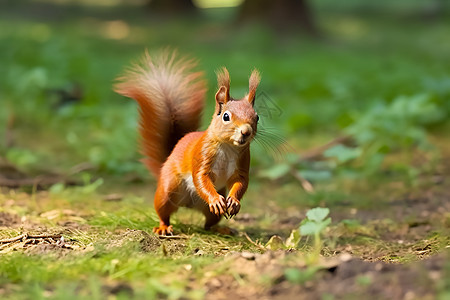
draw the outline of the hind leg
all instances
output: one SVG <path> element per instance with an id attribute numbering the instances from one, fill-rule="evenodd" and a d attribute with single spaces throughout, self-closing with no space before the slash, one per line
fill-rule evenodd
<path id="1" fill-rule="evenodd" d="M 209 207 L 208 205 L 207 210 L 204 210 L 203 213 L 205 216 L 205 224 L 204 226 L 205 230 L 210 230 L 212 226 L 216 225 L 221 220 L 221 216 L 218 216 L 210 212 Z"/>
<path id="2" fill-rule="evenodd" d="M 168 185 L 169 187 L 166 191 L 162 185 L 158 184 L 157 190 L 155 194 L 154 205 L 156 211 L 160 219 L 160 223 L 159 227 L 154 227 L 153 232 L 159 235 L 173 235 L 173 229 L 171 224 L 170 226 L 170 218 L 171 214 L 177 211 L 178 207 L 175 197 L 175 189 L 170 187 L 176 187 L 176 184 Z"/>
<path id="3" fill-rule="evenodd" d="M 212 228 L 215 225 L 221 220 L 221 216 L 218 216 L 210 212 L 209 207 L 210 206 L 204 206 L 207 208 L 202 212 L 205 216 L 206 220 L 205 221 L 205 227 L 204 225 L 205 230 L 211 230 L 214 232 L 225 235 L 235 235 L 237 231 L 233 229 L 226 226 L 219 226 Z"/>
<path id="4" fill-rule="evenodd" d="M 205 223 L 204 228 L 209 231 L 211 227 L 215 225 L 221 220 L 221 216 L 216 215 L 210 211 L 209 205 L 203 200 L 198 197 L 196 197 L 191 200 L 193 200 L 193 204 L 194 205 L 190 206 L 201 212 L 205 217 Z"/>

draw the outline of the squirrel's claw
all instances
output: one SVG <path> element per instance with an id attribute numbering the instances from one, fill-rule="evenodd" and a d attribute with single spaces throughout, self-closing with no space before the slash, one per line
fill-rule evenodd
<path id="1" fill-rule="evenodd" d="M 172 236 L 173 234 L 173 229 L 172 225 L 166 226 L 168 225 L 160 225 L 159 227 L 155 227 L 153 228 L 153 232 L 159 235 L 168 236 Z"/>
<path id="2" fill-rule="evenodd" d="M 218 199 L 214 200 L 213 202 L 209 204 L 210 211 L 214 214 L 218 216 L 223 215 L 225 215 L 227 211 L 227 205 L 224 197 L 220 195 Z"/>
<path id="3" fill-rule="evenodd" d="M 240 208 L 241 207 L 240 202 L 237 198 L 230 196 L 227 199 L 227 210 L 228 218 L 232 218 L 234 216 L 239 212 Z"/>

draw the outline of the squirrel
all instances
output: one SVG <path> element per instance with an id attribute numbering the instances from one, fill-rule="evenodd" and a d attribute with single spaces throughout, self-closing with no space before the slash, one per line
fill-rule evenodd
<path id="1" fill-rule="evenodd" d="M 230 98 L 230 78 L 228 70 L 224 67 L 217 72 L 218 90 L 215 96 L 215 110 L 209 127 L 203 132 L 198 131 L 201 115 L 204 107 L 206 88 L 203 72 L 194 71 L 197 65 L 195 60 L 177 56 L 176 51 L 167 51 L 153 57 L 146 52 L 141 62 L 135 65 L 119 78 L 115 88 L 115 92 L 138 101 L 140 121 L 141 152 L 145 157 L 142 161 L 158 180 L 154 201 L 154 207 L 160 219 L 160 225 L 152 230 L 159 235 L 173 235 L 173 229 L 169 218 L 180 207 L 196 208 L 206 216 L 204 228 L 208 230 L 220 221 L 221 217 L 231 218 L 239 212 L 241 206 L 240 202 L 247 189 L 249 181 L 250 143 L 256 135 L 259 117 L 254 108 L 256 90 L 260 81 L 260 74 L 255 68 L 249 78 L 249 92 L 241 99 Z"/>

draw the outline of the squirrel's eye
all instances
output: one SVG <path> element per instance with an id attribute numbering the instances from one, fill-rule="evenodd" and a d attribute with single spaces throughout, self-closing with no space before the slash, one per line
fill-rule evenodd
<path id="1" fill-rule="evenodd" d="M 231 113 L 227 111 L 223 114 L 222 118 L 224 122 L 229 122 L 231 119 Z"/>
<path id="2" fill-rule="evenodd" d="M 260 118 L 258 114 L 257 117 L 257 122 L 259 122 Z"/>

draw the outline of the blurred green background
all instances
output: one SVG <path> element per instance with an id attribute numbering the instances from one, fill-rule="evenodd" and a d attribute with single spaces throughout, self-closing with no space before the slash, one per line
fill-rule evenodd
<path id="1" fill-rule="evenodd" d="M 340 291 L 335 298 L 355 299 L 368 296 L 394 298 L 401 287 L 405 298 L 448 298 L 448 257 L 434 255 L 448 249 L 450 148 L 450 2 L 445 0 L 347 1 L 317 0 L 191 0 L 4 0 L 0 2 L 0 178 L 0 299 L 129 299 L 209 299 L 218 299 L 217 295 L 255 299 L 316 294 L 316 298 L 333 299 L 332 291 Z M 216 87 L 215 71 L 225 65 L 231 73 L 231 94 L 237 98 L 247 93 L 249 72 L 255 67 L 263 73 L 255 105 L 261 118 L 258 137 L 252 145 L 251 183 L 239 214 L 233 220 L 222 220 L 223 225 L 239 230 L 237 237 L 202 231 L 203 216 L 183 209 L 171 219 L 178 238 L 165 240 L 148 234 L 159 221 L 150 204 L 155 181 L 139 161 L 136 103 L 113 92 L 114 80 L 148 49 L 150 53 L 166 47 L 176 48 L 180 53 L 198 58 L 209 84 L 202 129 L 207 127 L 213 110 Z M 332 220 L 322 220 L 323 246 L 312 247 L 312 239 L 297 228 L 305 222 L 307 208 L 328 206 Z M 372 268 L 348 261 L 353 266 L 314 277 L 326 258 L 336 259 L 342 252 L 371 263 Z M 22 233 L 49 234 L 64 234 L 67 249 L 58 237 L 49 244 L 28 244 Z M 423 261 L 427 274 L 403 263 L 430 258 Z M 267 251 L 270 256 L 245 256 L 245 265 L 233 255 L 248 252 L 256 254 Z M 285 252 L 273 257 L 276 238 Z M 317 264 L 307 261 L 312 250 L 322 261 Z M 287 247 L 292 232 L 297 232 L 297 245 Z M 381 261 L 398 265 L 379 268 Z M 19 236 L 13 243 L 4 240 Z M 321 281 L 326 289 L 317 288 Z"/>
<path id="2" fill-rule="evenodd" d="M 253 147 L 253 172 L 273 180 L 288 176 L 292 168 L 305 178 L 312 181 L 328 180 L 333 176 L 359 177 L 380 174 L 380 170 L 393 172 L 409 178 L 417 175 L 425 163 L 432 163 L 439 155 L 434 151 L 430 138 L 448 145 L 445 140 L 450 106 L 450 31 L 449 4 L 445 1 L 333 1 L 329 0 L 303 1 L 220 1 L 72 0 L 36 0 L 32 1 L 1 1 L 0 14 L 0 156 L 26 172 L 38 174 L 44 171 L 67 174 L 75 166 L 85 165 L 94 174 L 104 176 L 131 174 L 140 177 L 148 176 L 139 159 L 137 148 L 137 112 L 135 103 L 112 92 L 114 79 L 147 49 L 151 52 L 168 46 L 199 59 L 201 69 L 205 70 L 209 85 L 207 110 L 204 115 L 203 129 L 209 123 L 216 85 L 214 71 L 223 65 L 229 69 L 232 80 L 231 94 L 238 98 L 245 94 L 251 69 L 256 67 L 263 73 L 258 108 L 262 117 L 263 144 Z M 305 161 L 300 158 L 304 151 L 324 144 L 340 136 L 350 136 L 351 142 L 334 146 L 326 152 L 327 161 Z M 417 151 L 433 152 L 432 158 L 417 160 L 413 154 Z M 386 167 L 387 155 L 393 155 L 395 162 Z M 279 150 L 284 153 L 281 159 L 276 160 Z"/>

